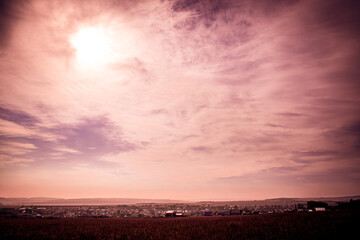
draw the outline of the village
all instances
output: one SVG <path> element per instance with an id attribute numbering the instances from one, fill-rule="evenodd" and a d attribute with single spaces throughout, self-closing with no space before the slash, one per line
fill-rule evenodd
<path id="1" fill-rule="evenodd" d="M 264 214 L 283 213 L 299 211 L 306 211 L 310 212 L 315 211 L 325 211 L 327 208 L 327 204 L 323 204 L 319 206 L 307 206 L 306 204 L 284 205 L 250 205 L 246 206 L 232 205 L 215 205 L 204 203 L 202 204 L 140 204 L 128 205 L 106 206 L 35 206 L 5 207 L 0 208 L 0 216 L 22 217 L 33 218 L 152 218 L 175 217 L 209 216 L 247 215 L 256 214 Z"/>

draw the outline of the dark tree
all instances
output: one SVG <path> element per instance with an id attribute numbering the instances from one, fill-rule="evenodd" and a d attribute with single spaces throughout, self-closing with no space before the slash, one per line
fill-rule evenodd
<path id="1" fill-rule="evenodd" d="M 328 209 L 328 204 L 324 202 L 316 201 L 309 201 L 308 200 L 307 205 L 309 209 L 313 209 L 314 210 L 315 208 L 322 207 L 326 209 Z"/>

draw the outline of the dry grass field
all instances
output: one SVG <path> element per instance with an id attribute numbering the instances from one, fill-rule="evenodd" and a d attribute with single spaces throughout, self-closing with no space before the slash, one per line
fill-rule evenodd
<path id="1" fill-rule="evenodd" d="M 358 236 L 358 228 L 360 225 L 360 211 L 331 211 L 329 212 L 319 212 L 309 213 L 303 212 L 295 213 L 260 215 L 215 217 L 197 217 L 145 219 L 146 218 L 130 219 L 98 219 L 92 218 L 86 219 L 82 218 L 40 219 L 8 218 L 0 218 L 0 239 L 62 239 L 66 240 L 75 239 L 160 239 L 237 239 L 351 239 L 351 236 Z"/>

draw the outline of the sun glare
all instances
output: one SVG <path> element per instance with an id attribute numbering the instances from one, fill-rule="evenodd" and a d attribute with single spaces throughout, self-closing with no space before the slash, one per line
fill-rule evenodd
<path id="1" fill-rule="evenodd" d="M 85 28 L 80 30 L 75 34 L 74 34 L 71 40 L 72 46 L 76 49 L 76 53 L 77 59 L 80 63 L 91 64 L 101 64 L 106 63 L 109 59 L 110 51 L 109 40 L 106 35 L 106 34 L 103 30 L 96 28 Z"/>

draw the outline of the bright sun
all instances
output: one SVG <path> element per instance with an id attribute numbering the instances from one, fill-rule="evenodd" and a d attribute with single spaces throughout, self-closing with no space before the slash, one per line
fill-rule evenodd
<path id="1" fill-rule="evenodd" d="M 104 30 L 97 28 L 92 27 L 80 29 L 77 33 L 72 36 L 71 41 L 72 46 L 76 49 L 76 53 L 77 59 L 80 63 L 89 64 L 103 64 L 109 61 L 110 53 L 110 46 L 109 41 Z"/>

